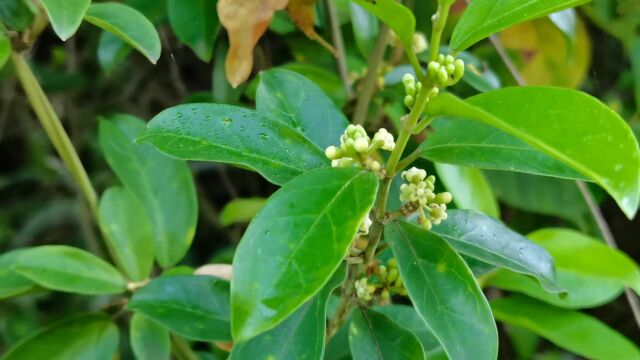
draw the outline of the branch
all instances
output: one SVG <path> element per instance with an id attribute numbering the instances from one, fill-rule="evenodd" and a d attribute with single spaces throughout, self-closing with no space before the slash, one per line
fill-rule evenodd
<path id="1" fill-rule="evenodd" d="M 331 33 L 333 44 L 337 50 L 337 63 L 340 76 L 349 99 L 353 98 L 353 91 L 350 84 L 346 59 L 346 55 L 344 42 L 335 6 L 332 0 L 327 0 L 326 5 L 331 27 Z"/>

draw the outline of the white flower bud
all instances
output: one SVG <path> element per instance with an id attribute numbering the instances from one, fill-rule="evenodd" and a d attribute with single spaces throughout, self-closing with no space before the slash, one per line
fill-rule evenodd
<path id="1" fill-rule="evenodd" d="M 340 153 L 338 149 L 334 146 L 330 146 L 326 148 L 325 153 L 326 157 L 329 159 L 334 160 L 340 157 Z"/>
<path id="2" fill-rule="evenodd" d="M 362 137 L 360 137 L 356 139 L 354 145 L 355 150 L 360 153 L 366 152 L 366 151 L 369 146 L 369 142 L 366 138 Z"/>
<path id="3" fill-rule="evenodd" d="M 424 34 L 420 32 L 415 32 L 412 39 L 412 47 L 414 52 L 416 53 L 420 53 L 426 50 L 428 46 L 426 38 Z"/>
<path id="4" fill-rule="evenodd" d="M 369 233 L 369 230 L 372 223 L 371 219 L 367 216 L 364 220 L 360 225 L 359 230 L 361 233 L 365 235 Z"/>

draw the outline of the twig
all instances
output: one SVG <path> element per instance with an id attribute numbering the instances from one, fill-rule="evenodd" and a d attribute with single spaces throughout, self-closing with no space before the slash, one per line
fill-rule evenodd
<path id="1" fill-rule="evenodd" d="M 353 91 L 349 79 L 348 69 L 346 61 L 346 55 L 343 37 L 334 2 L 330 0 L 325 1 L 331 28 L 331 33 L 333 44 L 337 50 L 337 64 L 339 73 L 348 98 L 351 99 L 353 96 Z"/>
<path id="2" fill-rule="evenodd" d="M 600 233 L 609 247 L 616 249 L 618 248 L 617 244 L 608 224 L 605 219 L 598 205 L 595 201 L 591 193 L 584 183 L 576 180 L 576 184 L 588 206 L 591 213 L 597 224 Z M 526 86 L 526 81 L 520 73 L 504 49 L 501 42 L 497 36 L 491 35 L 490 39 L 502 60 L 505 64 L 513 77 L 520 86 Z M 637 297 L 630 288 L 625 288 L 625 294 L 635 319 L 636 324 L 640 329 L 640 302 Z"/>
<path id="3" fill-rule="evenodd" d="M 376 88 L 379 67 L 382 62 L 384 55 L 390 36 L 390 32 L 389 27 L 383 24 L 380 29 L 373 52 L 370 55 L 368 60 L 369 64 L 369 67 L 365 76 L 356 107 L 353 119 L 354 124 L 363 124 L 366 119 L 370 103 Z"/>

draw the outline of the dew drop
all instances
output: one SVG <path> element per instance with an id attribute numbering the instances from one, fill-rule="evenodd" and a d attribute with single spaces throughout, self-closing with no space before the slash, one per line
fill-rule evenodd
<path id="1" fill-rule="evenodd" d="M 265 133 L 259 133 L 259 135 L 260 139 L 264 140 L 268 140 L 269 139 L 269 135 L 268 135 Z"/>
<path id="2" fill-rule="evenodd" d="M 230 118 L 222 118 L 221 121 L 223 124 L 224 125 L 227 127 L 231 126 L 231 125 L 233 122 L 234 121 Z"/>

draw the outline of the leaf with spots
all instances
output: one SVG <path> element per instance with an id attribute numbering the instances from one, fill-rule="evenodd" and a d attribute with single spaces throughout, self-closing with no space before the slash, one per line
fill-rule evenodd
<path id="1" fill-rule="evenodd" d="M 336 107 L 331 99 L 314 83 L 304 76 L 289 70 L 279 69 L 274 69 L 261 73 L 256 98 L 256 108 L 259 113 L 271 115 L 275 118 L 281 120 L 298 129 L 314 143 L 322 149 L 337 143 L 344 130 L 348 125 L 348 121 L 340 110 Z"/>
<path id="2" fill-rule="evenodd" d="M 230 356 L 230 360 L 255 359 L 282 359 L 313 360 L 322 359 L 325 343 L 327 302 L 333 290 L 345 280 L 346 274 L 346 266 L 342 265 L 320 292 L 300 307 L 296 311 L 274 328 L 259 335 L 245 342 L 234 344 L 233 350 Z"/>
<path id="3" fill-rule="evenodd" d="M 413 333 L 397 324 L 381 313 L 369 309 L 361 308 L 354 311 L 349 329 L 349 341 L 353 358 L 355 360 L 416 360 L 425 359 L 425 354 L 421 344 L 417 338 Z"/>
<path id="4" fill-rule="evenodd" d="M 221 23 L 227 30 L 230 46 L 226 59 L 226 72 L 227 78 L 232 86 L 236 87 L 245 81 L 250 75 L 253 65 L 253 50 L 259 40 L 268 28 L 275 11 L 284 9 L 289 0 L 219 0 L 217 4 L 217 12 Z"/>
<path id="5" fill-rule="evenodd" d="M 417 311 L 439 341 L 450 359 L 463 359 L 490 360 L 497 358 L 498 340 L 496 326 L 487 301 L 475 280 L 471 271 L 461 257 L 447 242 L 437 235 L 405 222 L 394 222 L 385 227 L 385 236 L 397 260 L 400 273 L 410 297 Z"/>
<path id="6" fill-rule="evenodd" d="M 159 277 L 136 291 L 128 305 L 127 308 L 143 315 L 179 335 L 189 339 L 204 341 L 225 340 L 230 340 L 230 327 L 229 282 L 210 276 L 194 275 L 174 275 Z"/>
<path id="7" fill-rule="evenodd" d="M 359 227 L 373 205 L 379 181 L 374 173 L 352 168 L 325 168 L 308 172 L 292 180 L 270 197 L 266 205 L 251 222 L 238 247 L 233 262 L 234 272 L 231 287 L 232 317 L 232 329 L 235 342 L 243 342 L 276 326 L 322 289 L 342 262 Z"/>
<path id="8" fill-rule="evenodd" d="M 209 104 L 191 104 L 176 106 L 163 111 L 151 120 L 146 131 L 139 136 L 138 142 L 147 143 L 172 156 L 189 160 L 211 161 L 234 164 L 252 169 L 258 172 L 271 182 L 280 186 L 304 172 L 317 168 L 327 166 L 329 162 L 320 148 L 295 129 L 283 121 L 279 121 L 251 110 L 229 105 Z"/>

